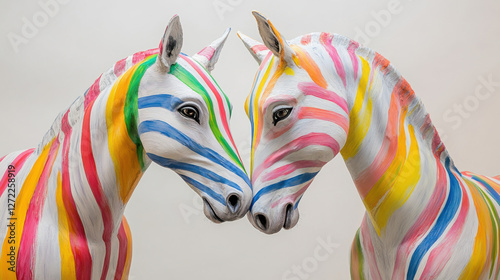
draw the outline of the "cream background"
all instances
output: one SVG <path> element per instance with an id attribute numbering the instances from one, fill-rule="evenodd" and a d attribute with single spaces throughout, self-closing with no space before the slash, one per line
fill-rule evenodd
<path id="1" fill-rule="evenodd" d="M 244 158 L 248 161 L 249 123 L 243 111 L 244 99 L 250 90 L 257 65 L 236 36 L 236 30 L 258 39 L 256 24 L 250 12 L 254 9 L 269 17 L 287 39 L 315 31 L 333 32 L 355 38 L 357 28 L 363 29 L 375 20 L 371 13 L 387 8 L 389 1 L 282 1 L 246 0 L 126 1 L 68 0 L 37 34 L 15 52 L 7 37 L 9 31 L 20 35 L 24 17 L 29 18 L 42 10 L 37 1 L 18 1 L 0 0 L 0 155 L 16 150 L 36 146 L 59 112 L 85 91 L 100 74 L 120 59 L 138 51 L 156 47 L 171 16 L 179 13 L 184 31 L 184 52 L 192 55 L 220 36 L 228 26 L 233 28 L 213 75 L 230 98 L 235 108 L 231 125 L 235 139 Z M 153 165 L 138 186 L 126 211 L 133 235 L 133 256 L 130 279 L 226 279 L 255 280 L 287 279 L 282 275 L 294 265 L 311 264 L 319 238 L 331 240 L 339 246 L 314 268 L 310 266 L 307 279 L 349 279 L 349 247 L 364 212 L 363 206 L 340 156 L 324 167 L 302 200 L 300 207 L 301 219 L 294 229 L 267 236 L 254 229 L 246 219 L 220 225 L 209 222 L 199 210 L 186 219 L 179 209 L 196 209 L 195 195 L 180 178 L 171 171 Z M 366 44 L 389 59 L 406 78 L 423 101 L 440 131 L 459 169 L 491 175 L 500 175 L 500 137 L 499 124 L 500 86 L 494 87 L 489 98 L 478 102 L 478 108 L 455 129 L 455 122 L 445 119 L 444 113 L 472 97 L 481 76 L 500 82 L 500 2 L 491 0 L 471 1 L 421 1 L 399 0 L 401 13 L 392 15 L 391 22 Z M 233 9 L 219 14 L 214 6 L 222 2 Z"/>

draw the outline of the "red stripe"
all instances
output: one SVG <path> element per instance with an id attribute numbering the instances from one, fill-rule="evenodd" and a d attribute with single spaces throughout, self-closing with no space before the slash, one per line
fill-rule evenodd
<path id="1" fill-rule="evenodd" d="M 332 111 L 325 110 L 313 107 L 301 107 L 298 114 L 298 119 L 316 119 L 323 120 L 335 123 L 343 129 L 347 134 L 349 130 L 349 122 L 347 117 Z"/>
<path id="2" fill-rule="evenodd" d="M 99 179 L 93 154 L 90 129 L 90 118 L 93 104 L 93 101 L 85 111 L 83 122 L 81 145 L 81 151 L 83 166 L 87 180 L 101 212 L 104 228 L 102 236 L 106 248 L 101 279 L 102 280 L 106 279 L 107 273 L 109 269 L 109 265 L 111 249 L 111 239 L 113 227 L 113 222 L 111 212 L 107 198 L 103 192 L 101 183 Z"/>
<path id="3" fill-rule="evenodd" d="M 57 138 L 51 145 L 47 159 L 32 197 L 29 204 L 24 223 L 21 239 L 19 246 L 17 269 L 17 276 L 21 279 L 34 279 L 33 271 L 35 267 L 35 251 L 37 239 L 36 240 L 39 222 L 42 215 L 44 203 L 46 199 L 48 181 L 59 147 L 59 142 Z"/>
<path id="4" fill-rule="evenodd" d="M 118 235 L 119 247 L 119 252 L 116 271 L 114 280 L 118 280 L 122 279 L 123 274 L 126 262 L 126 261 L 128 246 L 127 238 L 123 223 L 122 221 L 119 231 Z"/>
<path id="5" fill-rule="evenodd" d="M 27 158 L 27 157 L 31 155 L 35 149 L 30 149 L 23 152 L 19 155 L 16 158 L 10 165 L 14 165 L 15 169 L 14 175 L 16 175 L 23 166 Z M 9 172 L 8 167 L 0 182 L 0 196 L 3 196 L 2 195 L 5 190 L 7 186 L 8 176 L 8 170 Z"/>
<path id="6" fill-rule="evenodd" d="M 209 87 L 210 89 L 214 94 L 216 98 L 218 104 L 219 110 L 221 117 L 223 126 L 234 148 L 236 148 L 236 146 L 233 139 L 228 126 L 227 118 L 222 99 L 221 94 L 216 88 L 214 85 L 205 74 L 205 72 L 201 70 L 199 66 L 195 63 L 189 59 L 181 55 L 180 57 L 181 57 L 191 65 L 202 78 Z M 241 162 L 241 158 L 237 149 L 236 150 L 236 151 Z"/>
<path id="7" fill-rule="evenodd" d="M 85 231 L 74 201 L 71 190 L 69 168 L 69 151 L 70 145 L 69 141 L 71 136 L 72 129 L 68 122 L 68 111 L 62 119 L 62 125 L 61 129 L 65 136 L 63 144 L 62 169 L 62 194 L 64 205 L 66 209 L 68 218 L 68 225 L 70 229 L 70 242 L 75 261 L 76 280 L 91 280 L 92 262 L 92 258 L 90 254 Z"/>

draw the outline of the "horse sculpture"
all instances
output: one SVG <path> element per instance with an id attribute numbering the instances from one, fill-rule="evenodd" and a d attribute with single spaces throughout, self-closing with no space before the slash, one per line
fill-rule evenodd
<path id="1" fill-rule="evenodd" d="M 266 17 L 254 11 L 263 44 L 239 33 L 240 38 L 260 65 L 252 90 L 245 105 L 252 127 L 251 165 L 254 196 L 249 214 L 250 221 L 257 229 L 269 234 L 294 227 L 298 220 L 298 202 L 324 164 L 340 153 L 344 159 L 366 209 L 366 214 L 352 244 L 351 257 L 351 277 L 355 279 L 498 279 L 500 267 L 499 213 L 500 207 L 500 177 L 490 177 L 468 172 L 461 172 L 457 169 L 422 104 L 407 82 L 387 60 L 379 54 L 343 36 L 327 33 L 311 33 L 287 42 Z"/>
<path id="2" fill-rule="evenodd" d="M 227 98 L 209 73 L 218 59 L 219 54 L 229 32 L 192 57 L 181 53 L 183 34 L 178 16 L 174 16 L 169 22 L 159 48 L 137 53 L 119 61 L 109 70 L 100 76 L 93 85 L 66 110 L 60 114 L 37 148 L 9 154 L 0 159 L 0 219 L 0 235 L 3 239 L 0 261 L 0 279 L 127 279 L 131 260 L 131 237 L 129 228 L 123 215 L 125 207 L 142 175 L 152 162 L 170 168 L 180 175 L 188 185 L 203 198 L 205 215 L 215 223 L 238 219 L 245 215 L 251 202 L 251 187 L 229 129 L 231 106 Z"/>

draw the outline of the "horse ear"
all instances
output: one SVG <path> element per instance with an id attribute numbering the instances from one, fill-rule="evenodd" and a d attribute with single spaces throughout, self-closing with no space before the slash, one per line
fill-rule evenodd
<path id="1" fill-rule="evenodd" d="M 225 42 L 232 28 L 228 28 L 221 37 L 214 41 L 208 46 L 204 48 L 196 54 L 191 57 L 197 61 L 205 67 L 208 72 L 210 72 L 213 70 L 214 66 L 218 60 L 220 53 Z"/>
<path id="2" fill-rule="evenodd" d="M 275 56 L 279 57 L 281 61 L 289 64 L 293 64 L 293 59 L 294 51 L 290 47 L 283 36 L 281 35 L 267 18 L 259 13 L 255 11 L 251 12 L 257 20 L 259 32 L 262 38 L 264 43 L 267 47 Z"/>
<path id="3" fill-rule="evenodd" d="M 162 40 L 159 47 L 159 52 L 156 63 L 161 67 L 159 68 L 166 70 L 167 72 L 170 70 L 170 66 L 175 63 L 181 51 L 182 46 L 183 42 L 183 34 L 182 27 L 180 23 L 179 16 L 175 14 L 169 22 L 167 26 Z"/>
<path id="4" fill-rule="evenodd" d="M 242 41 L 245 46 L 249 51 L 258 63 L 260 64 L 270 51 L 269 50 L 264 44 L 251 38 L 240 32 L 237 33 L 238 36 Z"/>

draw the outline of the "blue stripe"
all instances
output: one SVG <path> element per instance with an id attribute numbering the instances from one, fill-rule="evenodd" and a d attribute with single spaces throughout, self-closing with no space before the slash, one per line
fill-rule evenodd
<path id="1" fill-rule="evenodd" d="M 184 163 L 170 159 L 164 158 L 155 154 L 147 153 L 148 157 L 155 162 L 160 165 L 168 168 L 180 170 L 185 170 L 197 174 L 210 180 L 215 182 L 224 184 L 229 186 L 240 191 L 242 191 L 240 187 L 235 183 L 226 178 L 223 177 L 205 168 L 198 166 L 192 164 Z"/>
<path id="2" fill-rule="evenodd" d="M 206 158 L 215 163 L 220 165 L 226 169 L 234 173 L 245 181 L 250 188 L 251 184 L 248 177 L 243 170 L 211 149 L 200 145 L 184 134 L 170 125 L 162 121 L 156 120 L 148 120 L 140 123 L 138 130 L 140 134 L 151 132 L 156 132 L 175 140 L 188 148 L 194 152 Z"/>
<path id="3" fill-rule="evenodd" d="M 198 189 L 204 193 L 205 193 L 220 203 L 225 206 L 226 204 L 225 200 L 223 196 L 213 191 L 213 190 L 197 181 L 193 179 L 183 175 L 180 175 L 183 180 L 190 185 Z"/>
<path id="4" fill-rule="evenodd" d="M 500 205 L 500 195 L 485 181 L 479 177 L 474 175 L 471 178 L 479 182 L 483 185 L 484 185 L 491 197 L 493 197 L 496 202 Z"/>
<path id="5" fill-rule="evenodd" d="M 422 242 L 415 250 L 411 259 L 407 274 L 407 280 L 413 280 L 415 276 L 421 261 L 432 245 L 439 239 L 455 215 L 462 200 L 462 193 L 459 186 L 459 183 L 455 176 L 450 169 L 450 159 L 448 158 L 445 163 L 447 172 L 450 179 L 450 188 L 447 201 L 434 226 L 429 232 Z"/>
<path id="6" fill-rule="evenodd" d="M 174 96 L 167 94 L 160 94 L 156 95 L 141 97 L 138 100 L 138 109 L 141 109 L 155 107 L 159 107 L 164 108 L 170 111 L 173 111 L 176 107 L 182 103 L 182 100 Z"/>
<path id="7" fill-rule="evenodd" d="M 254 195 L 250 209 L 252 209 L 253 206 L 256 201 L 262 196 L 268 193 L 281 189 L 291 187 L 302 184 L 311 180 L 319 173 L 317 172 L 313 173 L 306 173 L 275 183 L 263 188 Z"/>

